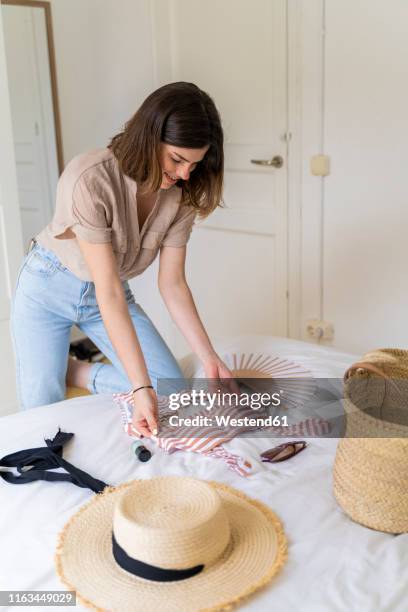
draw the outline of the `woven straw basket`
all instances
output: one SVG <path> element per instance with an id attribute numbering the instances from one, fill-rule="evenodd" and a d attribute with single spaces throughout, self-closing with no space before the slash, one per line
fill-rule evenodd
<path id="1" fill-rule="evenodd" d="M 408 351 L 396 349 L 381 349 L 367 354 L 346 372 L 344 400 L 346 416 L 346 435 L 338 444 L 334 467 L 334 494 L 340 506 L 354 521 L 379 531 L 394 533 L 408 532 Z"/>

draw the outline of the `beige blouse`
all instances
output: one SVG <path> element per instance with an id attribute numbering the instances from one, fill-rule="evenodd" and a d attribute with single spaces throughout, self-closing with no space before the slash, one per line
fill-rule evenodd
<path id="1" fill-rule="evenodd" d="M 195 209 L 180 205 L 181 189 L 175 185 L 167 190 L 163 189 L 159 190 L 156 202 L 140 232 L 137 211 L 137 183 L 121 172 L 117 161 L 110 149 L 98 149 L 79 155 L 69 162 L 59 180 L 57 188 L 56 210 L 53 219 L 36 237 L 37 242 L 45 248 L 53 251 L 64 266 L 81 279 L 88 282 L 92 279 L 81 253 L 76 236 L 91 243 L 111 243 L 118 265 L 119 275 L 122 280 L 127 280 L 140 274 L 154 261 L 161 246 L 181 247 L 187 244 L 196 215 Z M 72 230 L 76 237 L 63 237 L 64 233 L 71 234 L 68 230 Z"/>

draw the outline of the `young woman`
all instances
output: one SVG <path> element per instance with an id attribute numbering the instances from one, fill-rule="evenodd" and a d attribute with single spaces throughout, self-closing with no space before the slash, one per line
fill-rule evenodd
<path id="1" fill-rule="evenodd" d="M 20 270 L 14 297 L 12 313 L 12 330 L 16 359 L 17 384 L 21 407 L 25 409 L 64 400 L 66 384 L 86 388 L 93 393 L 109 393 L 133 390 L 134 410 L 133 425 L 140 434 L 149 436 L 157 430 L 157 386 L 160 379 L 182 379 L 183 375 L 174 357 L 147 315 L 135 300 L 127 281 L 143 272 L 160 252 L 158 286 L 170 314 L 201 361 L 207 378 L 231 378 L 232 374 L 216 353 L 201 322 L 185 277 L 186 247 L 195 217 L 206 217 L 221 203 L 223 178 L 223 134 L 219 114 L 211 98 L 194 84 L 179 81 L 162 87 L 150 95 L 120 133 L 113 137 L 108 147 L 78 155 L 68 164 L 58 183 L 55 215 L 49 225 L 36 236 Z M 71 326 L 75 323 L 109 359 L 112 365 L 99 363 L 91 364 L 68 359 Z"/>

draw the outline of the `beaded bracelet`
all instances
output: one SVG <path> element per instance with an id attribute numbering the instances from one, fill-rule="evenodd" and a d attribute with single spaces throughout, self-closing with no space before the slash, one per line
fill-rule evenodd
<path id="1" fill-rule="evenodd" d="M 147 388 L 153 389 L 155 388 L 151 385 L 144 385 L 132 390 L 132 394 L 142 389 Z"/>

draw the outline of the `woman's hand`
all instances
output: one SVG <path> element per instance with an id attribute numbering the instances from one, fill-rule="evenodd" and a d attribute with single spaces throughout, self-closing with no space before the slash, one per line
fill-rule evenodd
<path id="1" fill-rule="evenodd" d="M 217 386 L 216 381 L 220 380 L 225 387 L 231 392 L 241 394 L 237 383 L 234 378 L 233 374 L 226 364 L 221 359 L 218 355 L 214 354 L 214 355 L 202 362 L 207 380 L 208 379 L 215 382 L 210 384 L 210 386 Z"/>
<path id="2" fill-rule="evenodd" d="M 141 389 L 133 394 L 133 410 L 132 427 L 137 435 L 149 437 L 158 433 L 158 414 L 157 397 L 156 393 L 153 389 L 148 388 L 144 389 Z"/>

